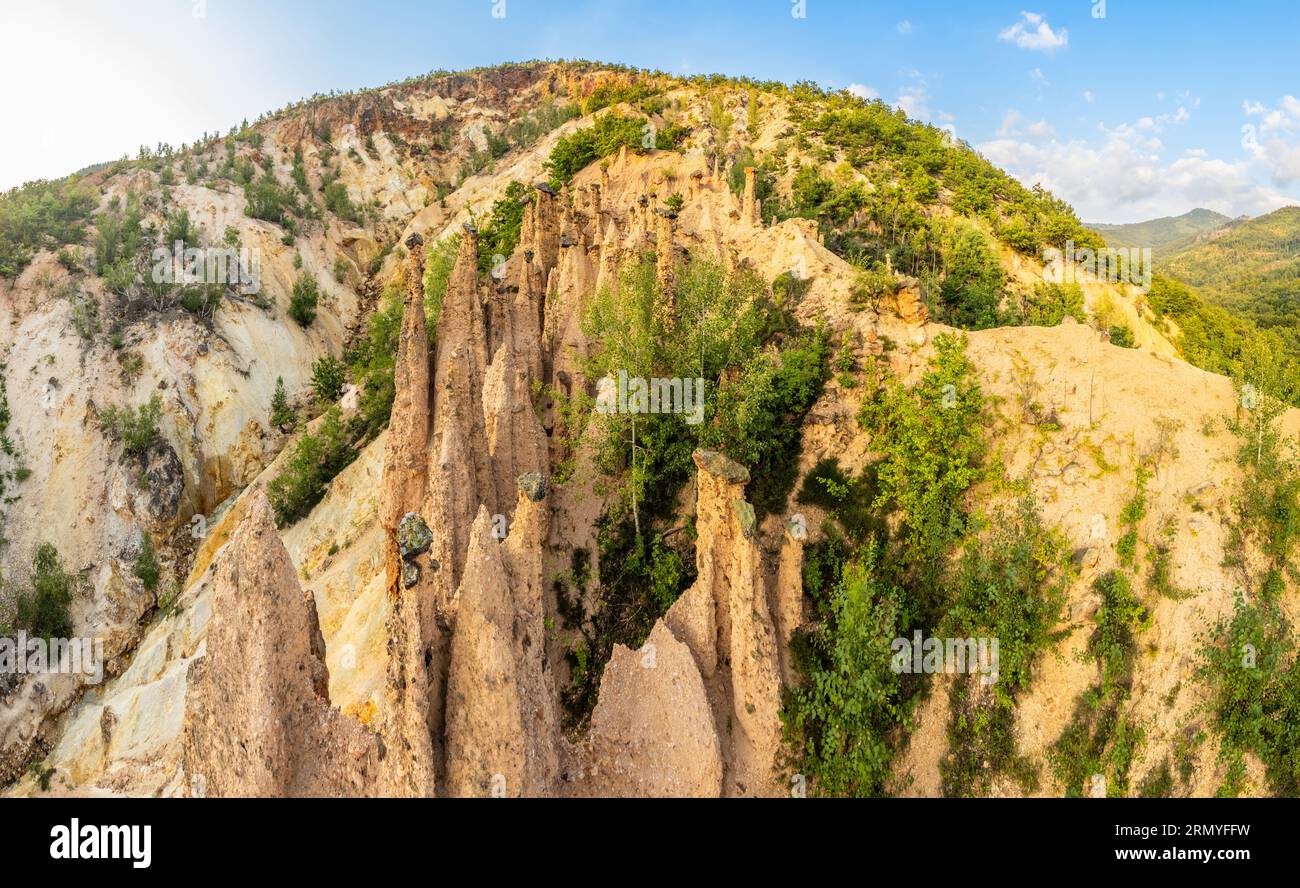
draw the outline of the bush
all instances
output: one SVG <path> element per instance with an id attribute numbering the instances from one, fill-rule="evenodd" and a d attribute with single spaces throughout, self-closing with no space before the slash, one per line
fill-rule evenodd
<path id="1" fill-rule="evenodd" d="M 1128 348 L 1135 348 L 1135 343 L 1134 334 L 1129 326 L 1124 324 L 1117 324 L 1109 327 L 1109 339 L 1110 343 L 1119 347 Z"/>
<path id="2" fill-rule="evenodd" d="M 915 388 L 906 389 L 896 380 L 889 380 L 882 389 L 864 401 L 858 422 L 872 432 L 884 457 L 878 465 L 879 492 L 875 506 L 900 514 L 898 533 L 905 562 L 935 568 L 948 547 L 967 531 L 967 517 L 960 501 L 968 488 L 983 475 L 980 465 L 985 450 L 981 433 L 984 399 L 977 382 L 973 365 L 965 355 L 965 340 L 946 333 L 937 337 L 929 368 Z"/>
<path id="3" fill-rule="evenodd" d="M 161 567 L 157 558 L 152 536 L 147 532 L 141 531 L 141 547 L 134 564 L 133 573 L 137 578 L 141 580 L 146 590 L 152 592 L 157 587 L 161 574 Z"/>
<path id="4" fill-rule="evenodd" d="M 530 197 L 528 186 L 513 180 L 507 188 L 504 196 L 494 203 L 487 223 L 481 228 L 478 245 L 478 267 L 481 272 L 492 271 L 493 256 L 508 258 L 515 250 L 520 238 L 523 214 Z"/>
<path id="5" fill-rule="evenodd" d="M 66 572 L 56 549 L 52 544 L 42 543 L 37 547 L 33 561 L 30 591 L 19 596 L 17 603 L 17 625 L 32 635 L 48 639 L 71 637 L 73 629 L 69 612 L 75 580 L 74 576 Z"/>
<path id="6" fill-rule="evenodd" d="M 121 287 L 108 282 L 108 273 L 124 262 L 131 265 L 140 252 L 143 235 L 141 227 L 141 213 L 137 199 L 132 194 L 127 200 L 125 211 L 114 205 L 97 217 L 95 221 L 94 254 L 98 273 L 106 278 L 106 285 L 115 292 L 121 292 Z"/>
<path id="7" fill-rule="evenodd" d="M 273 427 L 286 430 L 292 427 L 296 420 L 296 415 L 289 403 L 283 382 L 282 377 L 277 377 L 276 388 L 272 398 L 270 414 L 270 422 Z"/>
<path id="8" fill-rule="evenodd" d="M 828 360 L 831 350 L 828 333 L 823 329 L 804 333 L 786 342 L 785 347 L 775 354 L 760 350 L 742 366 L 738 374 L 729 377 L 719 385 L 713 412 L 715 420 L 702 437 L 704 445 L 719 449 L 750 469 L 752 479 L 747 494 L 760 518 L 766 513 L 782 510 L 796 479 L 802 420 L 819 395 L 829 375 Z"/>
<path id="9" fill-rule="evenodd" d="M 346 186 L 334 179 L 330 179 L 323 187 L 323 195 L 326 208 L 340 218 L 358 225 L 361 219 L 360 210 L 351 202 Z"/>
<path id="10" fill-rule="evenodd" d="M 1047 283 L 1040 283 L 1035 286 L 1033 293 L 1022 300 L 1022 324 L 1033 326 L 1057 326 L 1067 317 L 1071 317 L 1079 323 L 1086 323 L 1086 316 L 1082 288 L 1076 283 L 1065 284 Z"/>
<path id="11" fill-rule="evenodd" d="M 317 306 L 319 301 L 319 292 L 316 280 L 309 274 L 301 274 L 293 285 L 288 315 L 301 326 L 305 328 L 311 325 L 315 319 Z"/>
<path id="12" fill-rule="evenodd" d="M 1293 797 L 1300 793 L 1300 664 L 1281 609 L 1275 601 L 1246 602 L 1239 595 L 1232 618 L 1219 622 L 1210 632 L 1202 652 L 1197 676 L 1210 687 L 1210 710 L 1226 745 L 1225 756 L 1237 756 L 1246 751 L 1255 753 L 1264 762 L 1272 789 L 1277 795 Z"/>
<path id="13" fill-rule="evenodd" d="M 144 454 L 158 437 L 158 423 L 161 417 L 161 402 L 159 396 L 154 394 L 147 403 L 139 407 L 110 405 L 99 412 L 99 418 L 102 424 L 114 438 L 122 440 L 125 453 L 136 456 Z"/>
<path id="14" fill-rule="evenodd" d="M 580 171 L 596 160 L 613 155 L 625 145 L 642 154 L 646 147 L 642 144 L 647 123 L 642 119 L 609 113 L 602 116 L 590 127 L 579 130 L 559 140 L 545 163 L 553 185 L 558 186 L 568 182 Z"/>
<path id="15" fill-rule="evenodd" d="M 999 639 L 996 681 L 988 693 L 974 694 L 969 680 L 957 679 L 950 691 L 949 754 L 939 765 L 946 796 L 987 795 L 994 775 L 1008 772 L 1029 792 L 1037 781 L 1036 769 L 1017 751 L 1014 726 L 1016 697 L 1029 686 L 1039 657 L 1065 634 L 1056 630 L 1072 576 L 1065 537 L 1044 526 L 1031 498 L 1024 500 L 1012 513 L 999 513 L 989 518 L 987 534 L 968 541 L 946 584 L 952 595 L 940 634 L 946 637 Z"/>
<path id="16" fill-rule="evenodd" d="M 312 384 L 313 392 L 317 400 L 323 402 L 332 402 L 337 400 L 340 396 L 346 383 L 346 368 L 343 362 L 328 354 L 319 359 L 313 364 L 312 373 Z"/>
<path id="17" fill-rule="evenodd" d="M 889 653 L 892 640 L 903 632 L 900 625 L 901 593 L 878 578 L 874 546 L 863 560 L 831 567 L 832 577 L 819 604 L 821 630 L 799 640 L 801 666 L 807 682 L 788 691 L 783 716 L 787 740 L 796 751 L 792 769 L 809 777 L 816 794 L 866 797 L 883 795 L 893 759 L 888 735 L 906 714 L 900 676 L 891 669 Z M 822 562 L 810 557 L 809 567 L 817 568 Z"/>
<path id="18" fill-rule="evenodd" d="M 287 228 L 292 226 L 292 216 L 302 212 L 293 190 L 281 185 L 271 172 L 265 172 L 262 177 L 245 185 L 246 215 L 250 217 L 265 220 Z"/>
<path id="19" fill-rule="evenodd" d="M 1001 300 L 1004 275 L 997 257 L 988 244 L 982 232 L 972 226 L 962 229 L 945 260 L 946 274 L 940 286 L 940 296 L 944 309 L 944 319 L 953 325 L 969 329 L 984 329 L 997 326 L 1000 320 L 998 307 Z"/>
<path id="20" fill-rule="evenodd" d="M 1101 603 L 1096 616 L 1097 626 L 1088 642 L 1087 651 L 1099 661 L 1101 674 L 1101 694 L 1106 695 L 1116 688 L 1126 695 L 1131 682 L 1136 650 L 1136 632 L 1147 619 L 1147 611 L 1136 596 L 1126 575 L 1122 572 L 1111 571 L 1097 578 L 1093 587 L 1101 595 Z"/>
<path id="21" fill-rule="evenodd" d="M 0 194 L 0 278 L 14 278 L 25 268 L 39 249 L 56 249 L 61 246 L 81 242 L 85 236 L 85 223 L 99 201 L 94 189 L 79 183 L 74 176 L 60 181 L 36 181 Z"/>
<path id="22" fill-rule="evenodd" d="M 863 544 L 875 539 L 883 545 L 888 539 L 888 527 L 873 510 L 877 491 L 877 478 L 874 466 L 868 466 L 856 477 L 851 477 L 842 470 L 836 457 L 820 460 L 806 475 L 797 498 L 797 503 L 820 506 L 839 522 L 849 540 L 856 544 Z"/>
<path id="23" fill-rule="evenodd" d="M 327 484 L 355 458 L 356 454 L 340 420 L 339 410 L 337 406 L 329 408 L 317 432 L 304 434 L 295 446 L 283 472 L 268 484 L 267 493 L 280 527 L 284 527 L 306 516 L 325 494 Z"/>

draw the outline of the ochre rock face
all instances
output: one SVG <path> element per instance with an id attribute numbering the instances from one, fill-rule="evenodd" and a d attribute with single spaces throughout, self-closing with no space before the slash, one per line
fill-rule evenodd
<path id="1" fill-rule="evenodd" d="M 586 774 L 574 792 L 602 796 L 717 797 L 722 791 L 723 762 L 722 750 L 703 680 L 690 649 L 673 635 L 661 620 L 657 622 L 645 644 L 637 651 L 617 644 L 601 680 L 600 699 L 593 713 Z"/>
<path id="2" fill-rule="evenodd" d="M 269 503 L 260 491 L 254 493 L 242 522 L 216 566 L 213 614 L 207 636 L 207 654 L 192 666 L 183 737 L 184 759 L 191 794 L 214 796 L 325 796 L 373 794 L 377 787 L 378 746 L 375 736 L 331 707 L 323 693 L 329 684 L 314 601 L 300 587 L 291 561 L 276 530 Z"/>
<path id="3" fill-rule="evenodd" d="M 906 284 L 876 313 L 852 304 L 854 270 L 822 245 L 816 222 L 795 219 L 763 228 L 753 169 L 736 197 L 714 155 L 628 152 L 579 173 L 563 193 L 537 186 L 523 210 L 519 247 L 495 276 L 479 274 L 477 233 L 460 225 L 503 194 L 510 181 L 538 181 L 559 130 L 438 202 L 424 200 L 426 183 L 345 168 L 344 184 L 367 198 L 385 196 L 386 223 L 406 224 L 405 289 L 390 424 L 307 519 L 280 537 L 261 487 L 282 470 L 284 436 L 261 423 L 276 380 L 263 356 L 276 353 L 290 390 L 302 388 L 316 356 L 342 353 L 346 330 L 362 320 L 355 287 L 380 249 L 377 233 L 331 221 L 321 253 L 303 250 L 328 294 L 310 335 L 240 304 L 223 308 L 217 327 L 234 345 L 203 352 L 193 331 L 172 329 L 141 345 L 181 366 L 164 390 L 167 451 L 151 452 L 145 466 L 158 489 L 145 493 L 100 440 L 86 444 L 87 391 L 60 368 L 58 384 L 9 388 L 39 483 L 63 510 L 95 518 L 67 530 L 77 569 L 93 566 L 97 627 L 129 666 L 92 704 L 69 711 L 55 732 L 30 683 L 11 688 L 0 718 L 0 774 L 12 776 L 50 736 L 49 762 L 75 791 L 226 795 L 579 796 L 766 796 L 784 794 L 779 772 L 781 684 L 794 681 L 787 645 L 803 620 L 804 527 L 777 513 L 760 523 L 745 496 L 750 472 L 721 453 L 698 451 L 694 488 L 681 491 L 677 520 L 694 517 L 696 580 L 657 621 L 640 647 L 615 645 L 587 726 L 567 734 L 560 728 L 560 694 L 573 633 L 558 614 L 555 586 L 579 546 L 592 556 L 588 601 L 599 597 L 599 557 L 596 522 L 608 503 L 589 438 L 571 442 L 555 397 L 593 394 L 586 361 L 598 347 L 582 327 L 593 297 L 632 264 L 652 255 L 659 280 L 671 290 L 684 252 L 716 261 L 728 275 L 749 268 L 767 282 L 797 269 L 808 290 L 792 311 L 803 325 L 824 320 L 912 381 L 922 370 L 934 332 L 918 290 Z M 1175 361 L 1101 345 L 1086 325 L 971 332 L 969 353 L 988 392 L 1012 402 L 1028 373 L 1066 430 L 1051 442 L 1012 442 L 1007 457 L 1033 477 L 1044 511 L 1085 551 L 1084 572 L 1105 570 L 1110 545 L 1084 521 L 1118 512 L 1130 491 L 1107 477 L 1078 483 L 1085 434 L 1119 461 L 1122 441 L 1150 442 L 1157 400 L 1185 419 L 1181 460 L 1152 492 L 1171 514 L 1191 486 L 1236 469 L 1227 442 L 1200 435 L 1202 420 L 1234 410 L 1231 384 Z M 181 613 L 133 647 L 153 605 L 118 558 L 90 565 L 103 539 L 119 550 L 146 525 L 167 529 L 250 483 L 195 549 Z M 415 135 L 433 124 L 482 133 L 461 111 L 478 100 L 473 80 L 433 87 L 397 107 L 386 95 L 333 105 L 325 122 L 393 149 L 380 131 Z M 1043 678 L 1021 702 L 1025 751 L 1042 756 L 1092 676 L 1071 657 L 1043 663 Z M 833 455 L 858 468 L 868 463 L 872 443 L 854 421 L 856 394 L 831 387 L 803 426 L 801 471 Z M 1178 536 L 1185 586 L 1212 590 L 1197 602 L 1207 620 L 1230 609 L 1232 579 L 1220 570 L 1223 530 L 1209 520 Z M 420 261 L 435 239 L 462 234 L 431 348 Z M 1139 664 L 1134 702 L 1156 721 L 1185 664 L 1164 644 L 1149 668 Z M 61 368 L 76 366 L 77 349 L 42 339 L 30 317 L 11 331 L 10 364 L 26 372 L 47 351 Z M 900 764 L 925 788 L 935 787 L 946 713 L 942 706 Z M 180 185 L 175 192 L 220 229 L 237 214 L 237 200 Z M 291 254 L 257 224 L 270 279 L 287 288 L 296 274 Z M 1156 613 L 1179 639 L 1192 632 L 1191 609 L 1165 602 Z M 41 520 L 25 498 L 14 529 L 21 549 Z M 408 514 L 429 528 L 429 545 L 406 545 L 399 527 Z M 683 201 L 671 215 L 659 207 L 668 162 Z M 343 716 L 329 704 L 330 682 L 367 723 Z M 66 710 L 79 689 L 53 682 L 46 690 Z M 306 118 L 284 124 L 292 139 L 312 139 Z M 35 272 L 58 264 L 47 255 L 17 287 L 30 296 Z M 1086 617 L 1095 602 L 1076 590 L 1070 610 Z M 509 82 L 526 91 L 542 76 L 530 69 Z M 1209 512 L 1225 494 L 1200 490 Z M 570 462 L 580 468 L 565 482 L 554 478 Z M 328 273 L 341 259 L 345 283 Z"/>

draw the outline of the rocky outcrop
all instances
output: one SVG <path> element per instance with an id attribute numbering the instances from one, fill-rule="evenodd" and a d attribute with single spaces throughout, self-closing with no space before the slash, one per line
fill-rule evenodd
<path id="1" fill-rule="evenodd" d="M 487 361 L 484 321 L 478 289 L 477 231 L 467 226 L 464 230 L 440 315 L 434 368 L 433 423 L 425 505 L 422 511 L 436 532 L 431 557 L 441 565 L 434 578 L 436 606 L 448 620 L 455 610 L 454 593 L 460 581 L 469 540 L 469 529 L 481 503 L 495 512 L 495 490 L 484 422 L 482 391 Z"/>
<path id="2" fill-rule="evenodd" d="M 756 196 L 756 168 L 748 165 L 744 170 L 745 179 L 742 206 L 742 219 L 751 226 L 761 225 L 761 212 L 760 203 Z"/>
<path id="3" fill-rule="evenodd" d="M 459 797 L 522 796 L 525 783 L 525 742 L 519 680 L 512 649 L 514 616 L 501 543 L 493 538 L 493 520 L 484 506 L 474 523 L 463 577 L 458 594 L 456 630 L 452 640 L 447 706 L 448 794 Z"/>
<path id="4" fill-rule="evenodd" d="M 157 440 L 142 454 L 124 456 L 121 462 L 114 468 L 108 491 L 110 505 L 122 516 L 137 521 L 152 532 L 166 534 L 174 528 L 181 513 L 185 484 L 184 468 L 176 452 L 166 441 Z"/>
<path id="5" fill-rule="evenodd" d="M 704 684 L 690 649 L 676 638 L 661 620 L 657 622 L 645 644 L 637 651 L 617 644 L 602 677 L 599 702 L 593 712 L 586 768 L 574 791 L 581 795 L 648 797 L 718 797 L 722 791 L 723 763 L 721 746 Z"/>
<path id="6" fill-rule="evenodd" d="M 269 503 L 259 490 L 248 504 L 246 516 L 216 566 L 213 614 L 208 630 L 205 655 L 192 665 L 186 704 L 183 757 L 191 794 L 211 796 L 329 796 L 370 794 L 377 785 L 379 749 L 376 738 L 355 721 L 340 714 L 323 694 L 328 680 L 314 601 L 299 586 L 292 562 L 277 533 Z"/>
<path id="7" fill-rule="evenodd" d="M 414 511 L 424 505 L 428 468 L 429 398 L 429 359 L 423 288 L 423 239 L 413 234 L 406 242 L 409 251 L 408 282 L 395 367 L 396 392 L 385 453 L 379 515 L 384 534 L 385 574 L 388 596 L 384 737 L 387 748 L 382 770 L 385 795 L 433 796 L 437 782 L 434 747 L 438 695 L 436 691 L 437 674 L 423 668 L 426 650 L 437 640 L 432 601 L 420 593 L 431 585 L 426 575 L 434 569 L 426 554 L 433 542 L 426 523 Z"/>
<path id="8" fill-rule="evenodd" d="M 769 610 L 752 506 L 742 497 L 750 473 L 718 452 L 696 451 L 698 493 L 696 511 L 697 541 L 696 546 L 697 580 L 666 613 L 665 622 L 674 635 L 687 644 L 714 692 L 714 710 L 719 720 L 730 724 L 726 792 L 730 795 L 773 795 L 779 791 L 773 768 L 780 743 L 780 666 L 776 633 Z"/>
<path id="9" fill-rule="evenodd" d="M 777 636 L 782 678 L 787 685 L 794 681 L 794 670 L 790 660 L 790 643 L 795 631 L 801 626 L 803 617 L 803 548 L 808 535 L 803 516 L 796 516 L 785 523 L 774 584 L 773 593 L 770 597 Z"/>
<path id="10" fill-rule="evenodd" d="M 544 655 L 545 612 L 542 597 L 542 545 L 549 523 L 545 478 L 535 473 L 520 477 L 515 518 L 503 543 L 493 518 L 482 508 L 473 527 L 463 580 L 457 596 L 459 605 L 451 652 L 447 704 L 448 795 L 456 796 L 539 796 L 553 793 L 557 779 L 559 734 L 556 696 Z"/>

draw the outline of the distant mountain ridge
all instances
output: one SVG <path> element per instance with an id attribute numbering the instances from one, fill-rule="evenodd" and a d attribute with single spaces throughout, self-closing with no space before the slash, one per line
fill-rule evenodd
<path id="1" fill-rule="evenodd" d="M 1155 254 L 1166 254 L 1193 242 L 1199 237 L 1234 223 L 1230 217 L 1204 208 L 1197 208 L 1179 216 L 1168 216 L 1136 223 L 1119 224 L 1097 223 L 1085 223 L 1087 227 L 1101 235 L 1112 248 L 1151 248 Z"/>
<path id="2" fill-rule="evenodd" d="M 1265 327 L 1292 327 L 1300 309 L 1300 207 L 1282 207 L 1263 216 L 1238 221 L 1213 237 L 1192 241 L 1163 254 L 1160 270 L 1198 289 L 1211 301 L 1238 307 Z"/>

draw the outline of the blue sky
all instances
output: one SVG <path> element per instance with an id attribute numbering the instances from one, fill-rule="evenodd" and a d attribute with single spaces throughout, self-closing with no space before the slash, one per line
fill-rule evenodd
<path id="1" fill-rule="evenodd" d="M 48 1 L 0 10 L 0 32 L 7 36 L 0 72 L 7 122 L 27 128 L 30 138 L 0 140 L 0 187 L 53 176 L 160 141 L 178 144 L 313 93 L 375 85 L 419 73 L 532 58 L 593 58 L 687 74 L 717 72 L 788 81 L 805 79 L 878 97 L 954 132 L 1027 183 L 1040 182 L 1071 202 L 1089 221 L 1130 221 L 1205 206 L 1233 215 L 1260 213 L 1300 199 L 1300 23 L 1291 2 L 1192 0 L 1049 0 L 888 3 L 883 0 L 477 0 L 371 3 L 218 0 Z"/>

